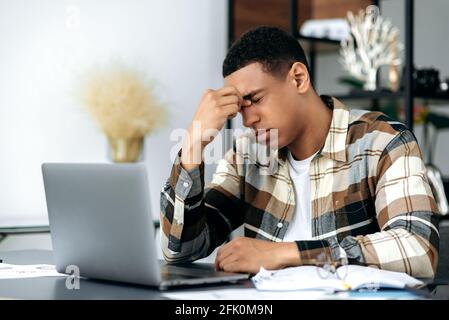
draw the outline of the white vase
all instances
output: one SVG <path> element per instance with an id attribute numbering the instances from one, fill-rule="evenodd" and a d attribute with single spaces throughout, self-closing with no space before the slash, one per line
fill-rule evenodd
<path id="1" fill-rule="evenodd" d="M 144 137 L 128 138 L 114 138 L 108 137 L 109 144 L 111 152 L 112 161 L 118 163 L 137 162 L 141 156 L 142 151 L 144 142 Z"/>
<path id="2" fill-rule="evenodd" d="M 366 81 L 364 85 L 364 90 L 369 91 L 375 91 L 377 86 L 376 80 L 377 73 L 377 69 L 371 69 L 368 73 L 367 78 L 366 76 Z"/>

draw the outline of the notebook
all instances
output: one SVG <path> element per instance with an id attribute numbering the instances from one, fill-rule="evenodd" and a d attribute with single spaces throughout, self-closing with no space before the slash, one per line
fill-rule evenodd
<path id="1" fill-rule="evenodd" d="M 423 282 L 404 273 L 382 270 L 376 268 L 354 265 L 341 266 L 334 272 L 322 267 L 312 266 L 308 266 L 292 267 L 273 271 L 262 269 L 251 279 L 257 289 L 262 290 L 286 291 L 293 290 L 316 290 L 347 291 L 351 290 L 368 289 L 395 288 L 393 289 L 416 288 L 423 285 Z"/>

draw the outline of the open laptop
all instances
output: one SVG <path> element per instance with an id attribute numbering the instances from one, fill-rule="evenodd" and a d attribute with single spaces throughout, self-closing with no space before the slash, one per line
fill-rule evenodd
<path id="1" fill-rule="evenodd" d="M 158 258 L 153 217 L 151 213 L 149 188 L 145 165 L 141 163 L 131 164 L 86 164 L 44 163 L 42 168 L 52 242 L 57 271 L 65 274 L 67 265 L 78 266 L 81 276 L 92 278 L 125 282 L 158 287 L 164 289 L 175 286 L 235 281 L 249 278 L 248 274 L 231 273 L 215 271 L 213 264 L 197 263 L 178 265 L 169 265 Z"/>

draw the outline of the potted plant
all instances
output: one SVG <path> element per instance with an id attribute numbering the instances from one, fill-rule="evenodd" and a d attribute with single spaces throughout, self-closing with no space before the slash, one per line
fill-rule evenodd
<path id="1" fill-rule="evenodd" d="M 121 163 L 138 161 L 141 154 L 145 136 L 161 126 L 164 122 L 166 112 L 163 106 L 154 95 L 152 82 L 148 81 L 142 73 L 119 64 L 102 68 L 98 68 L 87 73 L 82 89 L 82 99 L 90 114 L 107 137 L 110 146 L 112 161 Z"/>

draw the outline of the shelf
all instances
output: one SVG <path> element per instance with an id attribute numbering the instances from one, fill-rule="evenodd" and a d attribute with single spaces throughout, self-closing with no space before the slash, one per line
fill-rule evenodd
<path id="1" fill-rule="evenodd" d="M 313 43 L 313 42 L 318 43 L 324 43 L 331 44 L 335 46 L 339 46 L 340 45 L 340 41 L 338 40 L 327 38 L 320 38 L 307 36 L 299 35 L 297 36 L 298 40 L 307 41 Z"/>
<path id="2" fill-rule="evenodd" d="M 419 95 L 414 98 L 417 98 L 427 100 L 443 102 L 449 102 L 449 96 L 445 95 L 439 95 L 438 94 L 430 96 L 426 95 Z"/>
<path id="3" fill-rule="evenodd" d="M 38 226 L 27 226 L 13 227 L 15 226 L 7 227 L 0 227 L 0 237 L 3 236 L 14 234 L 21 234 L 42 233 L 46 233 L 50 232 L 50 228 L 49 225 L 40 225 Z M 160 227 L 160 223 L 158 220 L 154 220 L 156 221 L 153 221 L 155 229 L 161 228 Z"/>
<path id="4" fill-rule="evenodd" d="M 296 37 L 299 41 L 306 52 L 310 51 L 313 46 L 316 52 L 335 52 L 339 50 L 340 48 L 340 42 L 341 41 L 328 38 L 321 38 L 305 36 L 301 35 L 297 35 Z"/>
<path id="5" fill-rule="evenodd" d="M 399 98 L 403 96 L 403 93 L 399 92 L 381 91 L 355 91 L 357 92 L 353 92 L 346 94 L 342 94 L 330 95 L 340 100 L 349 100 L 370 99 L 376 99 L 395 98 Z"/>
<path id="6" fill-rule="evenodd" d="M 332 96 L 340 100 L 352 100 L 373 99 L 383 99 L 402 98 L 406 95 L 404 92 L 377 91 L 376 91 L 358 91 L 345 94 L 337 94 Z M 449 103 L 449 96 L 445 95 L 440 95 L 436 94 L 431 96 L 427 95 L 417 95 L 413 97 L 416 99 L 421 99 L 434 102 L 441 103 Z"/>
<path id="7" fill-rule="evenodd" d="M 38 226 L 27 226 L 13 227 L 15 226 L 7 227 L 0 227 L 0 235 L 17 234 L 41 233 L 46 233 L 50 231 L 50 229 L 48 225 L 40 225 Z"/>

